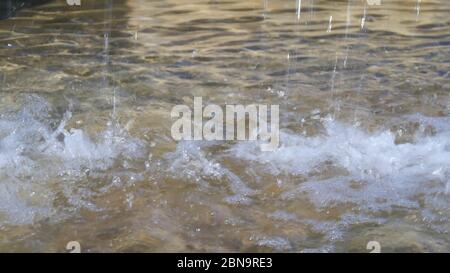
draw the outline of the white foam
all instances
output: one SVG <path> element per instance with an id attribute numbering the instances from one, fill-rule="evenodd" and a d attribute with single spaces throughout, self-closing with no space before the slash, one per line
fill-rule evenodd
<path id="1" fill-rule="evenodd" d="M 232 149 L 231 153 L 238 157 L 270 165 L 273 171 L 289 171 L 293 173 L 306 173 L 321 163 L 330 160 L 346 169 L 353 175 L 370 178 L 389 178 L 397 175 L 404 176 L 433 174 L 438 175 L 448 171 L 448 164 L 450 157 L 450 130 L 440 131 L 437 135 L 420 139 L 415 143 L 408 143 L 400 145 L 395 145 L 395 135 L 389 131 L 385 131 L 369 134 L 356 127 L 327 119 L 324 123 L 327 132 L 327 136 L 306 137 L 289 133 L 281 133 L 282 145 L 278 150 L 270 153 L 257 152 L 253 144 L 243 143 Z M 440 121 L 434 124 L 441 124 Z"/>
<path id="2" fill-rule="evenodd" d="M 45 217 L 56 211 L 52 204 L 55 197 L 55 191 L 51 189 L 54 183 L 60 183 L 59 188 L 67 193 L 67 197 L 71 205 L 78 206 L 83 205 L 93 208 L 92 204 L 84 200 L 89 194 L 84 191 L 83 196 L 72 192 L 71 183 L 75 183 L 88 171 L 100 171 L 111 167 L 116 159 L 120 157 L 130 158 L 142 156 L 143 152 L 142 145 L 138 140 L 132 138 L 116 124 L 112 123 L 106 129 L 95 136 L 88 136 L 82 129 L 66 129 L 66 123 L 71 117 L 70 111 L 66 113 L 56 129 L 52 129 L 50 122 L 51 106 L 44 100 L 37 96 L 28 96 L 20 111 L 11 111 L 0 114 L 0 214 L 6 214 L 7 223 L 22 223 L 31 222 L 36 216 Z"/>
<path id="3" fill-rule="evenodd" d="M 305 193 L 318 209 L 325 209 L 331 205 L 347 203 L 357 205 L 357 213 L 368 214 L 378 211 L 387 211 L 396 207 L 413 208 L 418 210 L 431 221 L 432 217 L 428 214 L 436 216 L 433 224 L 438 225 L 448 223 L 448 213 L 449 201 L 448 190 L 450 178 L 450 118 L 429 118 L 416 115 L 404 118 L 421 123 L 421 129 L 431 124 L 437 132 L 433 135 L 418 134 L 414 142 L 396 145 L 395 135 L 388 130 L 369 133 L 357 127 L 336 121 L 329 118 L 322 120 L 327 134 L 314 137 L 308 137 L 287 132 L 281 133 L 281 148 L 273 152 L 260 152 L 256 144 L 242 142 L 230 149 L 228 155 L 263 165 L 262 169 L 275 176 L 285 173 L 300 174 L 307 178 L 307 181 L 285 191 L 281 196 L 285 200 L 295 199 Z M 325 165 L 330 165 L 343 170 L 324 178 L 323 171 L 315 172 Z M 354 187 L 355 182 L 358 186 Z"/>
<path id="4" fill-rule="evenodd" d="M 169 165 L 168 169 L 171 174 L 179 178 L 183 178 L 191 181 L 195 181 L 202 186 L 208 187 L 208 184 L 207 180 L 226 180 L 233 194 L 224 200 L 230 203 L 249 204 L 250 200 L 248 197 L 255 194 L 255 191 L 250 188 L 234 173 L 213 158 L 207 156 L 205 152 L 201 149 L 205 146 L 213 144 L 213 142 L 189 141 L 182 141 L 177 144 L 176 151 L 167 154 L 166 159 Z"/>
<path id="5" fill-rule="evenodd" d="M 292 246 L 290 242 L 286 238 L 277 236 L 272 236 L 274 237 L 268 237 L 258 240 L 257 243 L 258 246 L 271 248 L 275 250 L 276 251 L 288 251 L 292 249 Z"/>

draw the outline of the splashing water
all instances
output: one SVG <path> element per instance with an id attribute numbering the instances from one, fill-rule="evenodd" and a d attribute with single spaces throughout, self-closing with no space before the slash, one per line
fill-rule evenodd
<path id="1" fill-rule="evenodd" d="M 133 158 L 143 156 L 142 143 L 132 138 L 122 129 L 113 123 L 109 124 L 106 130 L 100 133 L 94 138 L 88 136 L 82 129 L 66 129 L 66 124 L 71 118 L 72 113 L 66 112 L 58 125 L 54 129 L 49 120 L 53 111 L 51 105 L 38 96 L 30 95 L 24 98 L 24 105 L 19 112 L 9 111 L 1 114 L 0 127 L 0 177 L 2 181 L 0 185 L 0 211 L 7 213 L 7 223 L 28 223 L 36 218 L 47 217 L 54 213 L 53 201 L 56 197 L 51 187 L 68 187 L 67 194 L 73 206 L 87 206 L 94 209 L 92 205 L 82 200 L 87 192 L 80 196 L 71 191 L 70 187 L 75 187 L 78 180 L 84 177 L 89 172 L 102 172 L 113 166 L 118 157 Z"/>
<path id="2" fill-rule="evenodd" d="M 446 118 L 429 118 L 415 115 L 406 118 L 413 122 L 420 122 L 420 126 L 413 142 L 409 143 L 396 144 L 397 135 L 390 131 L 385 131 L 369 134 L 354 126 L 347 125 L 329 118 L 323 120 L 326 134 L 315 137 L 305 137 L 286 132 L 281 135 L 282 147 L 274 153 L 266 154 L 258 152 L 253 145 L 240 144 L 230 150 L 230 154 L 236 157 L 262 164 L 265 170 L 270 170 L 271 175 L 278 176 L 286 173 L 306 176 L 307 180 L 296 187 L 283 193 L 281 197 L 287 200 L 301 197 L 305 192 L 317 208 L 326 208 L 336 204 L 352 204 L 356 206 L 356 213 L 367 216 L 397 208 L 418 209 L 434 228 L 440 232 L 448 232 L 449 211 L 447 207 L 450 176 L 450 120 Z M 437 131 L 433 136 L 424 134 L 430 126 Z"/>
<path id="3" fill-rule="evenodd" d="M 67 241 L 78 240 L 85 251 L 100 252 L 196 251 L 251 252 L 269 251 L 296 252 L 350 251 L 365 252 L 367 241 L 378 240 L 385 251 L 449 251 L 449 166 L 450 110 L 448 59 L 448 9 L 443 8 L 449 1 L 384 1 L 380 7 L 373 1 L 237 1 L 121 1 L 86 1 L 76 9 L 56 2 L 23 11 L 15 18 L 0 21 L 0 207 L 1 251 L 63 251 Z M 190 105 L 194 96 L 201 96 L 213 104 L 280 104 L 281 149 L 271 153 L 260 153 L 258 142 L 174 142 L 170 134 L 170 110 L 177 104 Z"/>

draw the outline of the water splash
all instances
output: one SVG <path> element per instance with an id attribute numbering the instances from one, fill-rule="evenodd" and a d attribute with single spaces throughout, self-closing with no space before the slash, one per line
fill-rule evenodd
<path id="1" fill-rule="evenodd" d="M 345 40 L 349 39 L 348 38 L 349 29 L 351 25 L 351 2 L 352 1 L 348 0 L 347 9 L 346 27 L 345 30 Z M 349 53 L 349 43 L 347 43 L 345 55 L 343 63 L 343 67 L 346 68 L 347 64 L 348 57 Z"/>
<path id="2" fill-rule="evenodd" d="M 417 0 L 416 7 L 415 6 L 416 14 L 416 21 L 420 20 L 419 19 L 420 11 L 421 0 Z"/>
<path id="3" fill-rule="evenodd" d="M 300 21 L 301 15 L 301 8 L 302 2 L 301 0 L 297 0 L 297 9 L 296 14 L 297 16 L 297 20 Z"/>
<path id="4" fill-rule="evenodd" d="M 263 170 L 277 177 L 286 173 L 307 176 L 307 181 L 292 189 L 286 190 L 281 196 L 286 200 L 301 198 L 305 193 L 318 209 L 325 209 L 336 204 L 353 204 L 357 209 L 347 212 L 366 217 L 375 217 L 374 212 L 382 212 L 405 208 L 418 211 L 426 220 L 426 224 L 441 232 L 450 232 L 446 224 L 450 217 L 448 213 L 448 182 L 450 178 L 450 120 L 446 118 L 432 118 L 416 115 L 407 117 L 403 120 L 420 123 L 419 129 L 413 134 L 415 141 L 397 145 L 397 135 L 389 130 L 376 132 L 370 134 L 354 126 L 344 124 L 329 118 L 323 120 L 326 134 L 321 136 L 307 137 L 285 132 L 281 135 L 282 145 L 276 152 L 263 154 L 250 144 L 240 144 L 230 149 L 230 154 L 237 158 L 251 161 L 264 166 Z M 432 134 L 427 133 L 430 125 L 436 131 Z M 334 171 L 324 176 L 330 166 Z"/>
<path id="5" fill-rule="evenodd" d="M 331 33 L 332 29 L 332 23 L 333 17 L 334 16 L 330 15 L 328 29 L 327 28 L 327 33 Z"/>
<path id="6" fill-rule="evenodd" d="M 90 190 L 76 183 L 86 178 L 89 173 L 95 173 L 99 175 L 113 166 L 118 160 L 130 160 L 144 156 L 144 144 L 138 140 L 129 136 L 127 132 L 116 123 L 110 122 L 106 129 L 93 136 L 88 135 L 83 130 L 74 128 L 66 129 L 68 123 L 72 117 L 71 112 L 66 112 L 61 119 L 51 117 L 57 115 L 51 104 L 36 95 L 28 95 L 23 98 L 23 107 L 18 111 L 7 111 L 1 113 L 0 126 L 0 184 L 0 216 L 6 217 L 5 223 L 29 223 L 37 218 L 55 215 L 52 219 L 56 220 L 63 216 L 53 204 L 54 200 L 58 197 L 58 191 L 54 188 L 59 188 L 66 197 L 73 210 L 82 207 L 96 209 L 94 205 L 88 201 L 90 194 Z"/>
<path id="7" fill-rule="evenodd" d="M 248 204 L 252 201 L 248 198 L 256 193 L 253 189 L 249 188 L 238 176 L 216 160 L 208 157 L 202 149 L 206 148 L 208 145 L 212 145 L 212 143 L 208 143 L 196 141 L 182 141 L 177 144 L 176 151 L 166 154 L 163 168 L 169 170 L 171 175 L 190 181 L 196 181 L 199 185 L 199 186 L 208 188 L 210 184 L 206 181 L 217 180 L 221 181 L 224 180 L 228 182 L 232 195 L 225 198 L 226 202 L 234 204 Z"/>
<path id="8" fill-rule="evenodd" d="M 367 6 L 365 3 L 363 13 L 363 17 L 361 19 L 360 29 L 363 30 L 364 30 L 365 22 L 366 20 Z"/>

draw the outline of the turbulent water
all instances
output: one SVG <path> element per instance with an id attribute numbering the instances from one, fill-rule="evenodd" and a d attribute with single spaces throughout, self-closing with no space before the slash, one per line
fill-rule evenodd
<path id="1" fill-rule="evenodd" d="M 13 18 L 0 21 L 0 251 L 65 251 L 68 241 L 78 241 L 85 252 L 114 251 L 163 252 L 182 251 L 367 252 L 368 241 L 378 241 L 383 252 L 450 251 L 450 20 L 450 2 L 443 0 L 417 1 L 409 0 L 381 1 L 380 5 L 369 5 L 377 1 L 262 0 L 198 1 L 172 0 L 83 1 L 81 6 L 69 6 L 62 0 L 22 10 Z M 272 152 L 261 152 L 257 141 L 174 141 L 171 136 L 171 109 L 178 104 L 193 106 L 193 96 L 202 96 L 204 104 L 276 104 L 280 106 L 280 148 Z"/>

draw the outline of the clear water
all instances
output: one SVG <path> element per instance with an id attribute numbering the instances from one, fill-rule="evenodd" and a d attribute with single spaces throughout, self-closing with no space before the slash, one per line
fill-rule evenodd
<path id="1" fill-rule="evenodd" d="M 286 252 L 348 251 L 365 252 L 368 241 L 379 241 L 383 251 L 423 251 L 450 252 L 450 73 L 450 2 L 443 0 L 417 1 L 382 1 L 380 6 L 372 6 L 363 1 L 302 1 L 268 0 L 230 1 L 139 0 L 107 1 L 82 1 L 82 7 L 70 7 L 62 0 L 20 11 L 16 16 L 0 23 L 0 251 L 64 251 L 68 241 L 79 241 L 85 252 L 116 251 L 159 252 L 176 251 Z M 192 105 L 194 96 L 202 96 L 205 104 L 280 104 L 281 148 L 274 152 L 261 152 L 255 142 L 174 142 L 170 134 L 172 107 L 177 104 Z"/>

